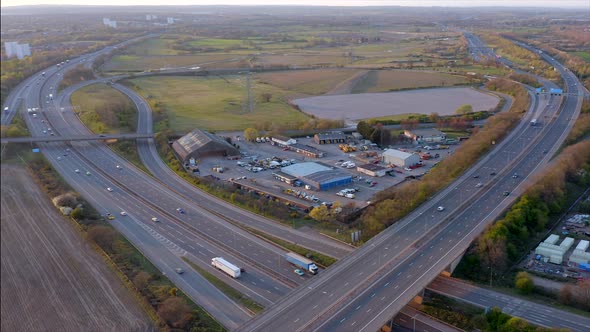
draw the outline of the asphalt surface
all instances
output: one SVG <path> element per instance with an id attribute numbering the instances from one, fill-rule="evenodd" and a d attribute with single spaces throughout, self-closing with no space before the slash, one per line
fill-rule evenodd
<path id="1" fill-rule="evenodd" d="M 48 134 L 43 136 L 29 137 L 23 137 L 1 138 L 0 143 L 22 143 L 45 142 L 54 142 L 77 141 L 96 141 L 113 139 L 124 140 L 132 140 L 140 138 L 148 138 L 154 136 L 147 134 L 109 134 L 95 135 L 97 134 L 91 136 L 87 135 L 69 136 L 52 136 Z"/>
<path id="2" fill-rule="evenodd" d="M 522 190 L 528 177 L 549 161 L 550 155 L 558 149 L 578 116 L 582 99 L 571 96 L 564 97 L 562 108 L 558 107 L 563 98 L 559 97 L 533 95 L 532 107 L 515 130 L 490 153 L 456 181 L 404 219 L 375 237 L 359 249 L 301 288 L 292 292 L 278 303 L 240 328 L 244 331 L 274 331 L 282 329 L 304 331 L 375 331 L 425 287 L 456 258 L 460 256 L 487 225 L 495 220 Z M 572 74 L 558 67 L 568 83 L 568 91 L 575 91 Z M 534 116 L 544 119 L 539 126 L 530 126 L 529 123 Z M 474 188 L 477 182 L 485 183 L 482 188 Z M 435 209 L 438 205 L 446 208 L 441 213 Z"/>
<path id="3" fill-rule="evenodd" d="M 590 331 L 590 317 L 585 317 L 551 307 L 482 288 L 470 284 L 460 280 L 439 276 L 426 288 L 432 291 L 449 297 L 456 298 L 474 305 L 484 308 L 498 307 L 505 313 L 513 316 L 520 317 L 534 324 L 545 327 L 552 328 L 564 328 L 574 331 Z"/>
<path id="4" fill-rule="evenodd" d="M 393 320 L 393 331 L 408 331 L 431 332 L 457 332 L 464 331 L 437 320 L 409 306 L 405 306 Z"/>

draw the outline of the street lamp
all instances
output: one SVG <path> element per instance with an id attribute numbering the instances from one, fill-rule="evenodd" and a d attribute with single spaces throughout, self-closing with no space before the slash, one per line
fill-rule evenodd
<path id="1" fill-rule="evenodd" d="M 418 314 L 416 314 L 412 317 L 413 323 L 413 332 L 417 331 L 416 330 L 416 321 L 415 319 Z"/>

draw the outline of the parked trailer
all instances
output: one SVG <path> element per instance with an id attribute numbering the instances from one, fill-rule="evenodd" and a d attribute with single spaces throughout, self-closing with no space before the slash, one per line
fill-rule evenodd
<path id="1" fill-rule="evenodd" d="M 212 258 L 211 265 L 224 272 L 230 276 L 234 278 L 238 278 L 241 274 L 241 270 L 238 267 L 227 261 L 221 257 L 214 257 L 216 258 Z"/>
<path id="2" fill-rule="evenodd" d="M 314 262 L 304 257 L 292 252 L 290 252 L 286 254 L 285 255 L 286 260 L 295 265 L 315 275 L 318 271 L 318 269 Z"/>

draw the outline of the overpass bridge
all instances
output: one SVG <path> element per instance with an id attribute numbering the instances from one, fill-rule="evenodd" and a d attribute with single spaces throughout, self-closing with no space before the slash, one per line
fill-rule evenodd
<path id="1" fill-rule="evenodd" d="M 144 138 L 152 138 L 155 136 L 152 134 L 144 134 L 130 133 L 128 134 L 110 134 L 90 135 L 68 136 L 44 136 L 22 137 L 1 138 L 0 143 L 4 144 L 7 143 L 24 143 L 47 142 L 79 141 L 86 141 L 109 140 L 113 139 L 120 140 L 130 140 Z"/>

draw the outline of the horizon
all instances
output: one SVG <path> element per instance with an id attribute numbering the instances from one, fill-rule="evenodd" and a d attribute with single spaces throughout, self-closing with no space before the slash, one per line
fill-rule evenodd
<path id="1" fill-rule="evenodd" d="M 276 0 L 200 0 L 199 4 L 189 3 L 191 0 L 173 0 L 172 2 L 162 3 L 158 0 L 139 1 L 135 0 L 109 0 L 102 3 L 89 5 L 80 0 L 43 0 L 43 4 L 37 0 L 5 0 L 0 4 L 0 8 L 8 8 L 41 6 L 68 6 L 91 7 L 121 7 L 130 6 L 153 7 L 190 6 L 196 7 L 215 6 L 252 6 L 287 7 L 285 6 L 300 7 L 414 7 L 465 8 L 501 7 L 508 8 L 528 8 L 532 7 L 562 9 L 587 8 L 590 12 L 590 3 L 586 0 L 568 0 L 564 1 L 540 0 L 482 0 L 478 1 L 466 0 L 443 0 L 439 1 L 431 0 L 418 1 L 406 0 L 371 0 L 367 1 L 351 0 L 343 0 L 339 1 L 331 0 L 316 1 L 310 0 L 285 0 L 278 4 Z"/>

